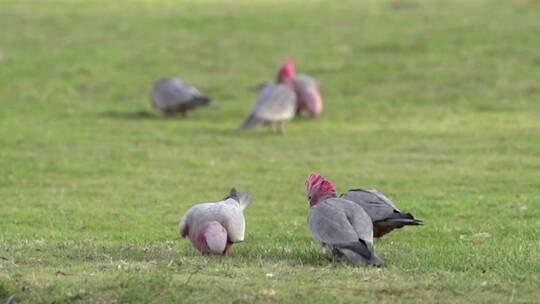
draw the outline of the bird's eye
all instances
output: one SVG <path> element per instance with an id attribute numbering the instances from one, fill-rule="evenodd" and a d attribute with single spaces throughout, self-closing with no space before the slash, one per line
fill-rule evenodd
<path id="1" fill-rule="evenodd" d="M 311 201 L 311 195 L 308 195 L 308 200 Z"/>

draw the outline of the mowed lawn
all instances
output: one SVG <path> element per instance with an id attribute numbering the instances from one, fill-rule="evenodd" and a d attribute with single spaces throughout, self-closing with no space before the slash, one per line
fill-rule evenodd
<path id="1" fill-rule="evenodd" d="M 0 1 L 0 89 L 0 303 L 13 296 L 21 303 L 56 303 L 277 302 L 336 302 L 539 303 L 540 271 L 540 3 L 534 0 L 482 1 L 277 1 L 24 1 Z M 309 172 L 318 172 L 335 182 L 339 192 L 358 187 L 376 188 L 390 195 L 401 208 L 426 222 L 424 227 L 405 227 L 375 242 L 376 253 L 386 261 L 385 268 L 355 268 L 344 262 L 329 264 L 322 249 L 311 240 L 306 221 L 308 206 L 302 185 Z M 247 87 L 273 78 L 283 58 L 294 57 L 298 71 L 318 78 L 325 102 L 324 114 L 317 120 L 302 118 L 286 124 L 284 136 L 274 135 L 267 127 L 244 133 L 236 131 L 257 96 Z M 177 232 L 179 218 L 195 202 L 220 200 L 232 185 L 257 197 L 247 211 L 246 241 L 233 247 L 231 256 L 221 258 L 203 257 Z M 147 97 L 154 80 L 179 75 L 213 97 L 218 107 L 199 110 L 187 118 L 164 118 L 152 109 Z"/>

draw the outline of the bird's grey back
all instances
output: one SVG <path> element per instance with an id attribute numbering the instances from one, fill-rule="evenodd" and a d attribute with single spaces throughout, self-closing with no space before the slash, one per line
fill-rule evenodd
<path id="1" fill-rule="evenodd" d="M 226 228 L 230 239 L 234 241 L 240 241 L 244 239 L 245 225 L 245 220 L 243 211 L 238 201 L 230 198 L 225 200 L 214 203 L 205 203 L 199 204 L 191 208 L 188 212 L 188 218 L 191 222 L 186 223 L 190 226 L 190 231 L 197 231 L 200 226 L 211 221 L 216 221 Z"/>
<path id="2" fill-rule="evenodd" d="M 388 218 L 394 211 L 401 212 L 395 205 L 387 196 L 380 192 L 376 190 L 353 189 L 346 192 L 341 195 L 341 199 L 342 198 L 355 202 L 363 208 L 374 222 Z"/>
<path id="3" fill-rule="evenodd" d="M 295 77 L 295 84 L 298 90 L 301 92 L 305 90 L 310 87 L 318 87 L 317 83 L 315 79 L 307 75 L 303 74 L 300 74 Z"/>
<path id="4" fill-rule="evenodd" d="M 373 229 L 371 220 L 365 211 L 361 207 L 354 203 L 344 199 L 338 198 L 330 198 L 310 208 L 308 215 L 308 225 L 313 236 L 316 241 L 323 243 L 335 245 L 356 242 L 361 239 L 369 243 L 373 242 Z"/>
<path id="5" fill-rule="evenodd" d="M 296 108 L 296 97 L 294 91 L 285 84 L 274 83 L 264 87 L 257 101 L 251 110 L 251 114 L 260 119 L 272 121 L 279 121 L 291 119 L 294 115 Z"/>
<path id="6" fill-rule="evenodd" d="M 349 221 L 350 221 L 356 232 L 360 237 L 362 239 L 369 242 L 373 242 L 373 228 L 371 219 L 365 210 L 353 202 L 345 199 L 339 198 L 332 198 L 328 200 L 328 203 L 336 207 L 341 209 L 346 214 Z"/>
<path id="7" fill-rule="evenodd" d="M 156 82 L 151 93 L 151 98 L 152 102 L 157 108 L 161 110 L 165 110 L 169 108 L 175 107 L 181 104 L 189 103 L 196 97 L 200 95 L 200 92 L 194 87 L 177 78 L 172 79 L 163 79 Z"/>

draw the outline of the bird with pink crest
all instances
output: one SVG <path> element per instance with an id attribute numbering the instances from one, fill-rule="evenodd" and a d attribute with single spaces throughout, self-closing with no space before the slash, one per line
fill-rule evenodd
<path id="1" fill-rule="evenodd" d="M 316 81 L 314 77 L 304 74 L 296 74 L 294 81 L 294 91 L 296 95 L 296 116 L 300 116 L 304 113 L 306 113 L 312 118 L 316 118 L 322 113 L 323 107 L 323 101 L 318 82 Z M 250 88 L 257 91 L 262 91 L 267 86 L 274 82 L 265 82 Z"/>
<path id="2" fill-rule="evenodd" d="M 253 106 L 247 118 L 239 128 L 242 130 L 250 130 L 262 124 L 269 124 L 275 127 L 275 132 L 279 134 L 283 134 L 283 124 L 294 117 L 296 110 L 295 76 L 295 62 L 291 59 L 286 59 L 278 72 L 276 81 L 263 87 L 257 100 Z"/>
<path id="3" fill-rule="evenodd" d="M 324 247 L 329 258 L 334 261 L 335 257 L 344 256 L 352 263 L 357 266 L 362 266 L 373 265 L 379 267 L 385 264 L 375 253 L 373 246 L 373 227 L 371 219 L 364 209 L 355 203 L 346 199 L 337 197 L 334 185 L 319 174 L 313 173 L 308 176 L 305 185 L 305 190 L 310 205 L 308 213 L 308 227 L 314 240 L 319 243 Z"/>

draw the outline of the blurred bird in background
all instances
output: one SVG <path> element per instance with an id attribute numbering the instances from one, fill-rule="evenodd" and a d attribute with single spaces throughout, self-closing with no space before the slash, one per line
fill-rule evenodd
<path id="1" fill-rule="evenodd" d="M 304 111 L 308 113 L 311 118 L 314 118 L 320 115 L 323 109 L 323 102 L 318 84 L 315 79 L 307 75 L 300 74 L 296 76 L 295 83 L 297 98 L 297 107 L 296 114 L 297 116 L 301 115 Z"/>
<path id="2" fill-rule="evenodd" d="M 170 79 L 163 79 L 156 82 L 150 94 L 150 98 L 153 106 L 162 113 L 169 116 L 171 115 L 180 114 L 185 117 L 188 112 L 203 106 L 209 106 L 211 103 L 210 99 L 206 96 L 202 95 L 195 87 L 188 84 L 182 80 L 177 78 Z"/>
<path id="3" fill-rule="evenodd" d="M 283 130 L 283 124 L 294 117 L 296 109 L 295 76 L 295 65 L 293 59 L 287 59 L 279 70 L 276 82 L 265 85 L 261 90 L 259 97 L 253 106 L 248 117 L 238 129 L 245 130 L 252 129 L 261 124 L 275 124 L 275 133 L 282 134 Z"/>
<path id="4" fill-rule="evenodd" d="M 300 116 L 303 112 L 307 112 L 311 118 L 315 118 L 321 114 L 323 109 L 323 101 L 317 81 L 312 77 L 305 74 L 298 74 L 295 78 L 294 83 L 296 98 L 296 116 Z M 273 82 L 265 82 L 252 87 L 249 89 L 261 92 L 264 88 Z"/>

